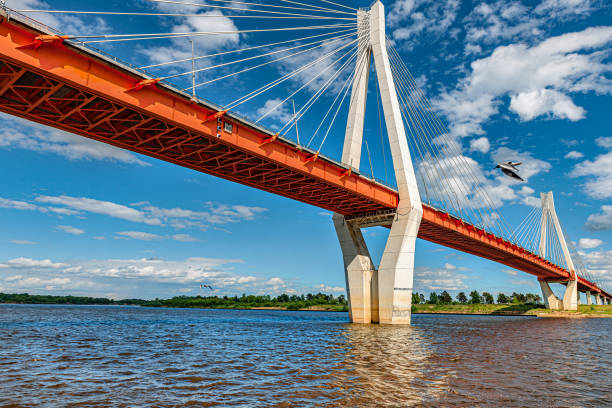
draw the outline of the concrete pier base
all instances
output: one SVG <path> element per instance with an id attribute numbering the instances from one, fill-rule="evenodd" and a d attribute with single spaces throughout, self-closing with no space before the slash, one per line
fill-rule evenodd
<path id="1" fill-rule="evenodd" d="M 369 323 L 378 321 L 378 314 L 377 275 L 360 228 L 356 225 L 346 221 L 341 214 L 333 214 L 333 221 L 340 244 L 344 261 L 347 296 L 349 307 L 349 317 L 352 323 Z M 371 296 L 374 291 L 376 296 Z"/>
<path id="2" fill-rule="evenodd" d="M 578 283 L 575 279 L 574 281 L 568 281 L 564 294 L 563 299 L 559 299 L 553 292 L 550 287 L 548 282 L 544 281 L 539 281 L 546 308 L 554 310 L 578 310 L 579 299 L 577 287 Z M 589 297 L 587 295 L 587 302 L 589 301 Z"/>
<path id="3" fill-rule="evenodd" d="M 586 297 L 587 305 L 591 305 L 592 304 L 592 300 L 591 293 L 590 291 L 586 291 Z"/>
<path id="4" fill-rule="evenodd" d="M 595 304 L 597 305 L 601 305 L 601 297 L 599 293 L 596 293 L 595 296 Z"/>

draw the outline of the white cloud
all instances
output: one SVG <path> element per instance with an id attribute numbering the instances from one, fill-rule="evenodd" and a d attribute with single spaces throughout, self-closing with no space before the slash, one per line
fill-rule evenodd
<path id="1" fill-rule="evenodd" d="M 174 234 L 173 236 L 172 234 L 172 239 L 176 241 L 183 242 L 195 242 L 199 241 L 198 239 L 188 234 Z"/>
<path id="2" fill-rule="evenodd" d="M 81 235 L 85 233 L 85 231 L 81 229 L 75 227 L 63 225 L 58 225 L 56 228 L 61 231 L 74 235 Z"/>
<path id="3" fill-rule="evenodd" d="M 595 141 L 597 145 L 603 148 L 610 149 L 612 149 L 612 137 L 600 137 L 595 140 Z"/>
<path id="4" fill-rule="evenodd" d="M 587 238 L 582 238 L 580 239 L 579 240 L 579 247 L 585 249 L 591 249 L 596 248 L 604 243 L 603 242 L 603 241 L 599 239 Z"/>
<path id="5" fill-rule="evenodd" d="M 511 100 L 509 108 L 513 112 L 517 113 L 522 120 L 529 121 L 539 116 L 545 115 L 550 112 L 554 118 L 567 119 L 575 121 L 585 118 L 585 110 L 581 107 L 576 106 L 568 96 L 557 91 L 548 89 L 537 90 L 522 92 L 511 96 Z"/>
<path id="6" fill-rule="evenodd" d="M 591 231 L 597 231 L 612 230 L 612 205 L 602 205 L 600 213 L 594 214 L 589 215 L 585 224 L 585 229 Z"/>
<path id="7" fill-rule="evenodd" d="M 468 277 L 464 274 L 458 273 L 459 268 L 450 264 L 446 264 L 444 268 L 417 267 L 415 270 L 414 279 L 414 291 L 431 290 L 458 290 L 467 289 L 468 287 L 465 281 Z"/>
<path id="8" fill-rule="evenodd" d="M 569 159 L 580 159 L 584 157 L 584 154 L 580 152 L 576 151 L 569 151 L 564 157 L 564 158 Z"/>
<path id="9" fill-rule="evenodd" d="M 149 216 L 143 212 L 120 204 L 83 197 L 74 197 L 63 195 L 61 196 L 40 196 L 36 198 L 36 202 L 48 203 L 58 205 L 62 205 L 73 209 L 90 212 L 98 214 L 107 215 L 116 218 L 153 225 L 160 225 L 162 221 L 158 218 Z"/>
<path id="10" fill-rule="evenodd" d="M 415 38 L 421 36 L 425 39 L 429 39 L 434 36 L 440 36 L 448 33 L 450 27 L 456 19 L 460 4 L 458 0 L 437 1 L 429 0 L 397 0 L 389 7 L 386 21 L 391 30 L 394 39 L 402 42 L 404 48 L 412 48 L 415 42 Z"/>
<path id="11" fill-rule="evenodd" d="M 164 237 L 159 235 L 138 231 L 125 231 L 121 232 L 117 232 L 116 234 L 122 237 L 126 237 L 138 240 L 148 241 L 165 239 L 164 238 Z"/>
<path id="12" fill-rule="evenodd" d="M 37 243 L 37 242 L 26 240 L 12 240 L 9 242 L 18 245 L 36 245 Z"/>
<path id="13" fill-rule="evenodd" d="M 19 149 L 56 154 L 71 160 L 92 160 L 111 161 L 148 166 L 148 164 L 129 151 L 83 137 L 29 122 L 0 113 L 0 119 L 4 125 L 0 133 L 0 149 Z"/>
<path id="14" fill-rule="evenodd" d="M 603 251 L 582 252 L 578 252 L 587 266 L 588 270 L 595 280 L 604 288 L 608 288 L 612 287 L 612 251 Z"/>
<path id="15" fill-rule="evenodd" d="M 490 149 L 490 143 L 488 138 L 486 137 L 479 137 L 481 138 L 474 139 L 470 141 L 470 151 L 476 151 L 480 152 L 484 154 L 488 152 Z"/>
<path id="16" fill-rule="evenodd" d="M 516 113 L 524 120 L 530 120 L 542 116 L 573 120 L 577 120 L 584 117 L 584 109 L 574 104 L 569 95 L 594 91 L 600 94 L 612 92 L 612 83 L 605 77 L 611 70 L 610 66 L 603 62 L 607 54 L 598 51 L 612 41 L 612 27 L 591 27 L 579 32 L 569 33 L 547 39 L 532 47 L 522 44 L 514 44 L 497 47 L 490 56 L 472 62 L 470 74 L 461 81 L 455 90 L 443 93 L 436 102 L 437 107 L 442 110 L 450 121 L 452 135 L 460 137 L 485 133 L 481 125 L 498 112 L 506 96 L 511 98 L 510 110 Z"/>
<path id="17" fill-rule="evenodd" d="M 290 113 L 289 107 L 292 102 L 288 101 L 283 104 L 279 105 L 283 100 L 279 98 L 267 99 L 262 107 L 258 108 L 256 113 L 258 118 L 264 115 L 269 119 L 278 121 L 279 123 L 284 124 L 288 122 L 293 119 L 293 115 L 291 111 Z"/>
<path id="18" fill-rule="evenodd" d="M 31 258 L 20 257 L 18 258 L 12 259 L 6 262 L 10 267 L 23 268 L 52 268 L 56 269 L 68 266 L 68 264 L 62 263 L 53 263 L 50 259 L 38 260 L 31 259 Z"/>
<path id="19" fill-rule="evenodd" d="M 589 196 L 598 199 L 603 199 L 612 197 L 612 150 L 604 154 L 597 156 L 594 161 L 586 160 L 577 164 L 570 174 L 571 177 L 587 177 L 583 185 L 586 192 Z"/>

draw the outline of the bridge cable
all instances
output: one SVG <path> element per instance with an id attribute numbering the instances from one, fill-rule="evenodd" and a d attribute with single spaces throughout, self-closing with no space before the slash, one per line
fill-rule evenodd
<path id="1" fill-rule="evenodd" d="M 246 6 L 254 5 L 262 7 L 279 8 L 295 10 L 314 11 L 332 13 L 340 13 L 348 15 L 354 15 L 356 14 L 344 11 L 301 3 L 285 0 L 278 0 L 282 2 L 291 3 L 299 5 L 307 6 L 310 8 L 303 8 L 291 6 L 272 5 L 260 3 L 245 2 L 230 0 L 208 0 L 210 1 L 226 3 L 248 5 Z M 169 4 L 193 6 L 200 8 L 204 8 L 208 7 L 211 8 L 217 6 L 199 3 L 195 3 L 179 1 L 163 0 L 146 0 L 150 2 Z"/>

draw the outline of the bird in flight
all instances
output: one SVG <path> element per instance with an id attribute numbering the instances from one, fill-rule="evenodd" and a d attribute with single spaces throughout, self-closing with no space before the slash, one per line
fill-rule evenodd
<path id="1" fill-rule="evenodd" d="M 515 162 L 507 161 L 509 162 L 505 162 L 499 163 L 497 164 L 496 168 L 500 168 L 503 173 L 508 176 L 519 180 L 524 181 L 523 178 L 520 177 L 518 173 L 518 169 L 516 167 L 522 164 L 521 162 Z"/>
<path id="2" fill-rule="evenodd" d="M 202 288 L 209 288 L 211 291 L 214 290 L 211 285 L 203 284 L 202 285 L 201 283 L 200 288 L 204 289 Z"/>

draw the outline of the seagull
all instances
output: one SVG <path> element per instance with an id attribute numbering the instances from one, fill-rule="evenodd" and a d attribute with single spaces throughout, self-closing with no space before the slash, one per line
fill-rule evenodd
<path id="1" fill-rule="evenodd" d="M 520 177 L 518 173 L 518 169 L 515 167 L 523 164 L 520 162 L 513 162 L 509 161 L 509 162 L 498 163 L 496 167 L 496 168 L 500 168 L 503 173 L 508 176 L 519 180 L 524 181 L 524 179 Z"/>
<path id="2" fill-rule="evenodd" d="M 200 288 L 208 288 L 212 291 L 214 290 L 211 285 L 203 284 L 202 285 L 201 283 Z"/>

